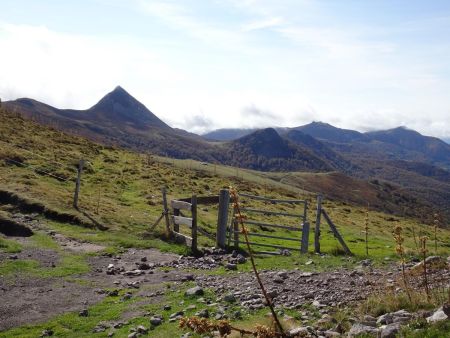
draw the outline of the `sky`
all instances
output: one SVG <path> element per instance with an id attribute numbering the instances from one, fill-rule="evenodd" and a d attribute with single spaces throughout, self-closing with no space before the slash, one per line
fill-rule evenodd
<path id="1" fill-rule="evenodd" d="M 3 101 L 24 97 L 30 97 L 61 108 L 87 109 L 119 84 L 169 125 L 198 133 L 220 128 L 242 128 L 275 126 L 294 127 L 314 121 L 323 121 L 339 127 L 367 131 L 405 126 L 425 134 L 450 139 L 450 1 L 396 0 L 170 0 L 39 0 L 0 1 L 0 97 Z"/>

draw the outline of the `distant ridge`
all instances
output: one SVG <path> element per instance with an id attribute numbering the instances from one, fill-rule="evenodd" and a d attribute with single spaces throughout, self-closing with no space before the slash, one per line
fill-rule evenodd
<path id="1" fill-rule="evenodd" d="M 299 130 L 306 134 L 318 139 L 325 140 L 332 142 L 343 143 L 347 143 L 357 141 L 366 141 L 367 137 L 362 133 L 353 130 L 337 128 L 327 123 L 319 122 L 312 122 L 312 123 L 291 129 Z"/>
<path id="2" fill-rule="evenodd" d="M 353 164 L 334 151 L 324 143 L 309 135 L 304 133 L 297 129 L 290 129 L 284 136 L 296 144 L 311 151 L 315 155 L 324 160 L 331 167 L 337 170 L 345 172 L 354 171 Z"/>
<path id="3" fill-rule="evenodd" d="M 387 143 L 393 144 L 407 150 L 420 153 L 426 154 L 428 159 L 430 159 L 436 162 L 450 164 L 450 145 L 437 138 L 428 136 L 424 136 L 416 131 L 402 127 L 382 131 L 378 131 L 366 133 L 371 139 Z"/>
<path id="4" fill-rule="evenodd" d="M 313 122 L 302 126 L 291 128 L 274 128 L 282 137 L 286 137 L 295 142 L 295 137 L 292 137 L 292 131 L 299 131 L 314 138 L 317 141 L 323 142 L 328 148 L 321 148 L 327 151 L 328 154 L 321 154 L 329 157 L 329 149 L 330 150 L 345 157 L 349 160 L 376 159 L 384 161 L 388 160 L 427 161 L 439 166 L 442 166 L 448 170 L 450 169 L 450 144 L 447 143 L 437 138 L 422 135 L 416 131 L 401 127 L 385 130 L 363 133 L 353 130 L 338 128 L 323 122 Z M 222 129 L 205 134 L 218 140 L 235 139 L 235 135 L 246 135 L 254 131 L 254 129 Z M 318 148 L 310 143 L 309 147 Z M 302 135 L 303 141 L 307 140 Z"/>
<path id="5" fill-rule="evenodd" d="M 248 167 L 252 169 L 268 171 L 294 171 L 298 170 L 307 171 L 331 171 L 335 169 L 329 165 L 325 161 L 308 150 L 300 147 L 280 136 L 274 128 L 266 128 L 254 132 L 231 142 L 229 146 L 228 152 L 232 165 Z"/>

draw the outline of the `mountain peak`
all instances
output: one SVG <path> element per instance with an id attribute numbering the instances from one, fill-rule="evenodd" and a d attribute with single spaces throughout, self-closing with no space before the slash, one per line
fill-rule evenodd
<path id="1" fill-rule="evenodd" d="M 133 104 L 140 103 L 122 87 L 119 85 L 114 88 L 114 90 L 105 95 L 99 102 L 99 103 L 106 99 L 107 98 L 121 103 L 122 104 Z"/>
<path id="2" fill-rule="evenodd" d="M 338 128 L 331 125 L 331 124 L 320 121 L 312 121 L 309 125 L 315 126 L 330 127 L 335 129 Z"/>
<path id="3" fill-rule="evenodd" d="M 125 91 L 124 88 L 119 85 L 117 85 L 114 89 L 114 91 Z"/>
<path id="4" fill-rule="evenodd" d="M 96 105 L 89 109 L 91 113 L 96 115 L 104 119 L 108 119 L 119 124 L 131 124 L 140 129 L 148 127 L 155 127 L 167 129 L 171 128 L 158 118 L 140 102 L 119 85 L 114 90 L 105 95 Z"/>
<path id="5" fill-rule="evenodd" d="M 111 93 L 110 91 L 110 94 L 121 95 L 126 95 L 131 96 L 124 88 L 119 85 L 118 86 L 117 85 Z"/>

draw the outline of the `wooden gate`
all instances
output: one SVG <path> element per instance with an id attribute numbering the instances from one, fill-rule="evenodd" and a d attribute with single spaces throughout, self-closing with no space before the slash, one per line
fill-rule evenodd
<path id="1" fill-rule="evenodd" d="M 230 201 L 228 190 L 222 189 L 219 196 L 196 196 L 194 195 L 190 198 L 181 198 L 168 200 L 166 190 L 164 187 L 162 190 L 163 212 L 159 218 L 150 228 L 151 232 L 165 217 L 166 229 L 166 233 L 168 237 L 174 237 L 178 242 L 187 244 L 194 252 L 198 251 L 198 235 L 202 235 L 216 242 L 216 247 L 225 248 L 225 240 L 228 206 Z M 217 233 L 215 234 L 209 232 L 198 225 L 197 209 L 198 205 L 213 205 L 219 203 L 219 209 Z"/>
<path id="2" fill-rule="evenodd" d="M 255 250 L 255 252 L 270 254 L 280 254 L 280 250 L 299 251 L 302 253 L 308 253 L 308 243 L 310 226 L 307 219 L 308 202 L 305 200 L 284 200 L 250 195 L 240 193 L 240 211 L 245 214 L 244 224 L 248 230 L 248 234 L 250 241 L 250 246 L 257 247 L 278 249 L 279 251 L 261 251 Z M 246 243 L 240 237 L 241 231 L 239 223 L 235 216 L 236 212 L 233 212 L 233 216 L 227 229 L 228 235 L 228 246 L 231 246 L 231 242 L 234 242 L 234 247 L 238 248 L 240 244 Z M 293 209 L 297 206 L 297 210 L 290 212 L 280 211 L 281 206 L 286 206 Z M 251 202 L 263 204 L 264 208 L 253 207 Z M 274 205 L 279 210 L 269 210 L 268 205 Z M 274 235 L 261 233 L 260 231 L 271 232 L 279 232 Z M 287 245 L 286 241 L 292 243 L 292 246 Z M 290 224 L 279 224 L 284 221 Z M 298 246 L 294 246 L 296 242 Z"/>

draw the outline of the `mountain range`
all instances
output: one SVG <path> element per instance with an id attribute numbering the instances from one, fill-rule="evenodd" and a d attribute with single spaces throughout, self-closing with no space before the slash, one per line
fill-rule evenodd
<path id="1" fill-rule="evenodd" d="M 2 103 L 5 108 L 41 123 L 66 132 L 83 136 L 104 144 L 129 148 L 160 155 L 178 158 L 189 158 L 207 162 L 224 164 L 264 171 L 299 172 L 337 172 L 364 181 L 384 180 L 398 186 L 402 194 L 421 200 L 422 205 L 434 205 L 447 212 L 450 219 L 448 207 L 450 203 L 450 145 L 437 138 L 424 136 L 417 132 L 403 127 L 379 131 L 362 133 L 357 131 L 338 128 L 324 122 L 315 122 L 302 126 L 291 128 L 241 129 L 220 129 L 201 136 L 170 127 L 121 87 L 118 86 L 90 108 L 85 110 L 59 109 L 29 98 L 22 98 Z"/>

